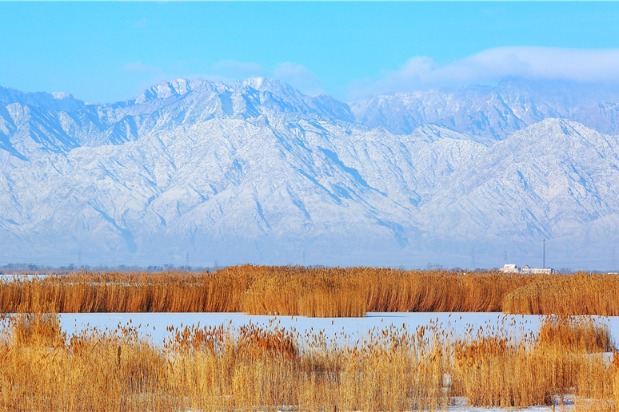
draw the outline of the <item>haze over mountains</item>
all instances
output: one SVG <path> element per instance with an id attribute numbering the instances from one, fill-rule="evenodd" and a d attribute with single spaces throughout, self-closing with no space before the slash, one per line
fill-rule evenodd
<path id="1" fill-rule="evenodd" d="M 155 85 L 133 100 L 111 104 L 87 104 L 67 94 L 27 93 L 0 88 L 0 262 L 119 264 L 178 264 L 203 265 L 241 263 L 355 265 L 493 267 L 508 262 L 542 265 L 542 239 L 547 241 L 547 264 L 556 267 L 616 269 L 616 245 L 619 240 L 619 98 L 618 89 L 601 85 L 507 81 L 494 86 L 473 86 L 372 97 L 349 105 L 328 96 L 308 97 L 284 83 L 259 77 L 232 84 L 194 80 L 178 80 Z"/>

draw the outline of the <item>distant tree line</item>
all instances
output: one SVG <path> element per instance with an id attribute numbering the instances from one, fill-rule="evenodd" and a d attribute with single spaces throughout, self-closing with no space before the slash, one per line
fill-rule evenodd
<path id="1" fill-rule="evenodd" d="M 141 272 L 145 271 L 150 272 L 175 271 L 180 271 L 201 272 L 214 269 L 209 267 L 180 265 L 169 264 L 144 266 L 134 265 L 126 265 L 122 264 L 113 266 L 105 265 L 98 265 L 94 266 L 88 265 L 78 265 L 72 264 L 55 266 L 51 265 L 44 265 L 29 263 L 8 263 L 0 266 L 0 275 L 4 272 L 13 272 L 17 271 L 38 272 L 52 271 L 57 272 L 90 271 L 109 271 L 132 272 Z"/>

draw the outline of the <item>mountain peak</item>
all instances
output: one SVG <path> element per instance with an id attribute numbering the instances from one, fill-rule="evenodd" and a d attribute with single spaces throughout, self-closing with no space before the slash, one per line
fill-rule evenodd
<path id="1" fill-rule="evenodd" d="M 264 77 L 258 76 L 254 76 L 247 79 L 242 82 L 243 86 L 247 86 L 250 87 L 257 89 L 261 89 L 265 83 L 268 83 L 268 79 Z"/>
<path id="2" fill-rule="evenodd" d="M 275 94 L 296 95 L 301 95 L 302 93 L 295 89 L 287 83 L 282 81 L 270 78 L 264 77 L 251 77 L 241 82 L 243 87 L 250 87 L 259 91 L 267 91 L 271 92 Z"/>
<path id="3" fill-rule="evenodd" d="M 50 93 L 54 99 L 59 100 L 71 99 L 75 98 L 69 93 L 65 92 L 54 92 Z"/>
<path id="4" fill-rule="evenodd" d="M 334 264 L 425 264 L 439 259 L 447 265 L 466 265 L 469 253 L 479 259 L 483 250 L 487 267 L 497 264 L 503 254 L 530 256 L 537 252 L 542 235 L 553 245 L 553 259 L 574 262 L 574 256 L 610 261 L 619 237 L 619 143 L 615 137 L 586 128 L 597 123 L 616 122 L 618 111 L 612 103 L 580 114 L 591 122 L 583 127 L 568 109 L 530 98 L 497 98 L 494 91 L 421 92 L 407 100 L 389 102 L 370 112 L 383 125 L 397 125 L 414 130 L 409 136 L 397 136 L 379 128 L 371 129 L 369 120 L 357 125 L 348 105 L 326 96 L 310 97 L 275 79 L 252 78 L 229 85 L 203 80 L 176 79 L 155 85 L 143 93 L 143 104 L 135 100 L 109 105 L 88 105 L 68 113 L 71 96 L 0 89 L 0 251 L 12 260 L 31 256 L 68 261 L 83 251 L 96 263 L 112 257 L 117 261 L 153 264 L 158 259 L 184 263 L 187 259 L 280 263 L 313 254 L 316 262 Z M 488 136 L 501 131 L 501 143 Z"/>
<path id="5" fill-rule="evenodd" d="M 0 87 L 0 103 L 5 105 L 13 103 L 17 103 L 30 106 L 47 109 L 63 111 L 71 111 L 82 107 L 84 103 L 70 94 L 65 92 L 56 92 L 52 93 L 42 92 L 24 92 L 14 89 Z"/>
<path id="6" fill-rule="evenodd" d="M 183 96 L 191 92 L 205 89 L 218 91 L 226 86 L 223 83 L 205 80 L 178 78 L 178 79 L 160 82 L 147 89 L 134 100 L 135 103 L 143 103 L 155 99 L 166 99 L 172 97 L 178 97 Z"/>
<path id="7" fill-rule="evenodd" d="M 369 127 L 382 127 L 396 134 L 409 134 L 418 126 L 431 123 L 446 127 L 459 132 L 494 140 L 502 140 L 517 131 L 548 118 L 568 118 L 579 122 L 602 133 L 613 135 L 619 133 L 619 125 L 616 121 L 619 107 L 612 103 L 619 101 L 619 87 L 563 81 L 535 81 L 520 79 L 507 79 L 493 86 L 479 86 L 471 85 L 440 89 L 431 89 L 420 91 L 373 97 L 352 103 L 351 108 L 357 120 Z"/>
<path id="8" fill-rule="evenodd" d="M 138 96 L 133 102 L 138 104 L 157 99 L 163 100 L 170 98 L 181 97 L 195 91 L 210 91 L 219 94 L 227 91 L 248 88 L 254 89 L 261 92 L 270 92 L 276 95 L 302 97 L 301 93 L 286 83 L 278 80 L 264 77 L 249 77 L 251 78 L 228 85 L 218 81 L 181 78 L 160 82 L 147 89 Z"/>
<path id="9" fill-rule="evenodd" d="M 561 134 L 569 136 L 572 135 L 581 135 L 586 130 L 586 134 L 595 133 L 595 131 L 585 126 L 581 123 L 565 118 L 546 118 L 537 123 L 530 125 L 521 131 L 534 134 L 545 134 L 554 135 Z"/>

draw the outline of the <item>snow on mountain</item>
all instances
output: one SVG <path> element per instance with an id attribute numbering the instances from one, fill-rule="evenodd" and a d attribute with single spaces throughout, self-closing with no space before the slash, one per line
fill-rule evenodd
<path id="1" fill-rule="evenodd" d="M 468 238 L 472 241 L 482 233 L 487 233 L 496 240 L 495 248 L 503 248 L 506 253 L 514 249 L 515 241 L 526 239 L 550 239 L 549 244 L 556 256 L 572 256 L 570 267 L 578 261 L 591 263 L 602 256 L 610 257 L 608 265 L 613 264 L 615 246 L 619 240 L 619 226 L 610 223 L 619 217 L 619 138 L 600 134 L 578 123 L 562 119 L 546 119 L 519 132 L 485 150 L 474 167 L 456 175 L 452 181 L 419 212 L 426 225 L 423 230 L 441 237 Z"/>
<path id="2" fill-rule="evenodd" d="M 160 130 L 170 130 L 180 125 L 193 124 L 217 118 L 262 118 L 263 122 L 278 121 L 282 118 L 305 117 L 323 118 L 333 121 L 352 121 L 353 117 L 347 105 L 327 96 L 309 97 L 302 94 L 284 83 L 273 80 L 255 78 L 229 85 L 218 82 L 180 79 L 155 85 L 130 101 L 106 105 L 86 104 L 65 95 L 41 93 L 23 93 L 7 89 L 0 89 L 0 123 L 0 147 L 15 156 L 27 158 L 38 152 L 66 153 L 76 147 L 126 143 L 137 139 L 141 136 Z"/>
<path id="3" fill-rule="evenodd" d="M 65 111 L 76 110 L 85 104 L 82 101 L 65 92 L 43 93 L 45 92 L 31 93 L 27 93 L 12 89 L 0 87 L 0 104 L 4 106 L 13 103 L 19 103 L 25 105 L 37 107 L 41 109 L 50 109 L 58 111 Z"/>
<path id="4" fill-rule="evenodd" d="M 452 266 L 497 266 L 506 258 L 535 265 L 542 237 L 547 239 L 549 262 L 557 266 L 609 268 L 614 265 L 615 245 L 619 239 L 619 138 L 597 132 L 572 120 L 547 118 L 499 140 L 480 134 L 463 133 L 458 121 L 450 127 L 424 122 L 403 136 L 356 123 L 348 106 L 328 96 L 308 97 L 284 83 L 257 77 L 228 85 L 218 82 L 179 80 L 157 84 L 133 100 L 105 105 L 77 103 L 54 106 L 54 100 L 74 99 L 64 95 L 28 94 L 1 89 L 0 106 L 0 261 L 52 263 L 153 264 L 167 263 L 220 264 L 247 262 L 288 264 L 355 264 L 423 267 L 430 263 Z M 426 113 L 444 110 L 427 106 Z M 604 105 L 612 113 L 612 103 Z"/>
<path id="5" fill-rule="evenodd" d="M 433 124 L 471 135 L 489 139 L 500 140 L 529 125 L 551 117 L 563 117 L 578 121 L 600 132 L 611 134 L 619 134 L 619 128 L 617 123 L 619 94 L 618 86 L 555 81 L 551 82 L 515 80 L 506 80 L 495 86 L 479 86 L 475 85 L 448 89 L 435 89 L 390 95 L 371 97 L 351 104 L 351 108 L 356 117 L 357 121 L 369 127 L 380 127 L 397 134 L 408 134 L 418 127 L 427 124 Z"/>

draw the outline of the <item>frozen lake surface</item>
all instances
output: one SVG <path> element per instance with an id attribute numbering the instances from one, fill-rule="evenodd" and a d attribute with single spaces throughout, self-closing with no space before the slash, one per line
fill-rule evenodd
<path id="1" fill-rule="evenodd" d="M 475 331 L 481 327 L 485 330 L 494 327 L 505 327 L 515 336 L 537 331 L 543 316 L 531 315 L 507 315 L 500 313 L 445 313 L 373 312 L 362 318 L 312 318 L 297 316 L 248 315 L 241 313 L 68 313 L 59 315 L 63 330 L 69 334 L 95 327 L 102 329 L 114 329 L 119 325 L 123 326 L 128 325 L 135 327 L 140 335 L 159 345 L 171 334 L 165 330 L 169 326 L 178 327 L 189 326 L 215 326 L 224 325 L 234 329 L 250 323 L 271 328 L 278 327 L 296 331 L 301 336 L 322 331 L 328 336 L 336 336 L 341 343 L 353 343 L 368 336 L 371 330 L 380 330 L 391 327 L 413 331 L 419 326 L 426 326 L 433 322 L 441 328 L 459 335 L 464 335 L 468 329 Z M 600 323 L 608 325 L 616 342 L 619 342 L 619 317 L 597 317 Z"/>
<path id="2" fill-rule="evenodd" d="M 248 315 L 241 313 L 121 313 L 63 314 L 59 315 L 63 330 L 70 334 L 95 327 L 101 330 L 114 329 L 119 325 L 135 327 L 139 334 L 157 345 L 162 345 L 165 338 L 170 337 L 170 332 L 165 331 L 168 326 L 179 328 L 185 326 L 214 326 L 225 325 L 233 330 L 250 323 L 270 328 L 278 327 L 296 331 L 301 337 L 307 333 L 314 334 L 322 331 L 328 336 L 335 337 L 337 342 L 352 344 L 368 336 L 372 331 L 393 327 L 413 331 L 418 327 L 433 324 L 456 335 L 464 335 L 469 331 L 476 331 L 481 327 L 486 331 L 493 328 L 507 329 L 515 337 L 530 333 L 536 333 L 544 316 L 528 315 L 507 315 L 500 313 L 420 313 L 369 313 L 364 318 L 312 318 L 297 316 L 270 316 Z M 463 399 L 447 409 L 451 412 L 503 412 L 508 411 L 535 412 L 550 412 L 555 410 L 551 406 L 536 406 L 522 409 L 480 408 L 467 406 L 467 401 Z M 597 317 L 599 322 L 608 326 L 615 341 L 619 343 L 619 317 Z M 556 410 L 573 411 L 574 405 L 559 406 L 557 402 Z"/>
<path id="3" fill-rule="evenodd" d="M 2 273 L 0 276 L 0 282 L 14 282 L 21 281 L 19 282 L 29 281 L 37 279 L 43 279 L 49 275 L 42 273 L 35 274 L 29 273 L 24 274 L 20 273 Z"/>

